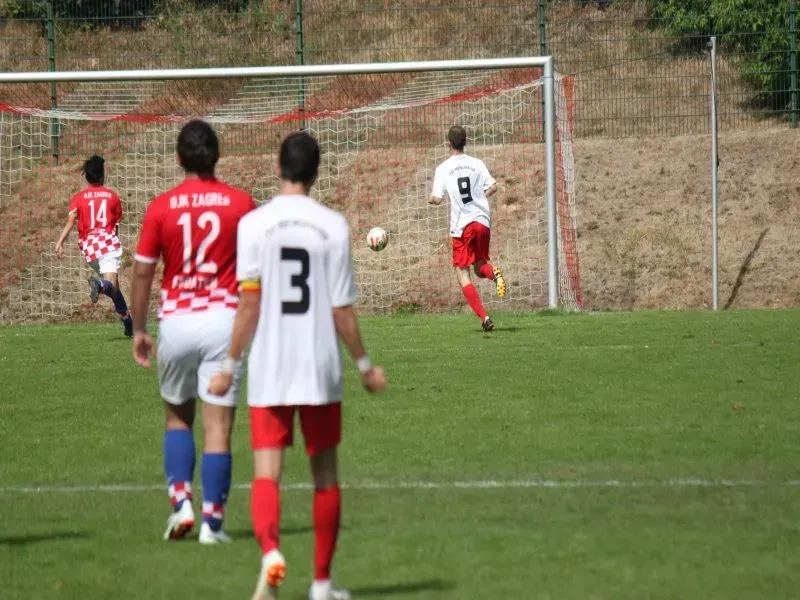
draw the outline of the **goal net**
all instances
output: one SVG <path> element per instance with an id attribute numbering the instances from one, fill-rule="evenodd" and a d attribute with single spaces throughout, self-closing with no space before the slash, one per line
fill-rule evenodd
<path id="1" fill-rule="evenodd" d="M 554 76 L 554 160 L 548 162 L 545 145 L 545 83 L 541 68 L 415 69 L 384 73 L 376 63 L 369 73 L 347 74 L 348 65 L 308 68 L 229 69 L 225 72 L 161 71 L 148 78 L 136 72 L 81 74 L 82 80 L 63 81 L 78 74 L 37 74 L 37 81 L 11 82 L 14 75 L 0 74 L 0 321 L 114 318 L 109 302 L 89 305 L 86 278 L 92 273 L 79 252 L 75 231 L 68 240 L 64 259 L 57 258 L 53 246 L 66 219 L 70 197 L 85 185 L 79 169 L 85 158 L 98 153 L 106 159 L 107 184 L 121 196 L 124 214 L 119 233 L 124 247 L 121 282 L 127 292 L 133 255 L 144 210 L 152 198 L 180 181 L 183 175 L 175 160 L 175 141 L 181 125 L 192 117 L 213 122 L 222 143 L 219 178 L 250 191 L 258 203 L 268 200 L 279 189 L 273 166 L 280 141 L 289 132 L 304 128 L 317 137 L 323 153 L 320 177 L 312 193 L 319 201 L 345 214 L 351 225 L 361 311 L 368 313 L 463 311 L 465 306 L 452 271 L 448 205 L 428 205 L 434 169 L 449 153 L 444 141 L 448 128 L 457 123 L 468 130 L 468 153 L 483 160 L 499 184 L 493 199 L 491 257 L 506 273 L 509 294 L 498 301 L 492 283 L 483 279 L 477 284 L 487 308 L 532 309 L 548 307 L 548 242 L 546 178 L 550 168 L 555 176 L 557 243 L 557 295 L 560 305 L 573 310 L 582 307 L 577 240 L 572 139 L 572 81 Z M 389 232 L 389 244 L 383 252 L 372 252 L 365 243 L 366 232 L 377 225 Z"/>

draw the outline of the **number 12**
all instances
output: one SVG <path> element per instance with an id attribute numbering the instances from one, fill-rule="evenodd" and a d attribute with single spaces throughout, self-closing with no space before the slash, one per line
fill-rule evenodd
<path id="1" fill-rule="evenodd" d="M 211 211 L 207 211 L 198 216 L 197 227 L 203 230 L 210 226 L 208 233 L 198 246 L 195 258 L 196 272 L 206 274 L 216 274 L 218 270 L 217 264 L 213 261 L 206 261 L 206 255 L 212 243 L 216 240 L 220 233 L 221 223 L 219 215 Z M 192 215 L 187 212 L 182 214 L 176 223 L 182 226 L 183 240 L 183 273 L 188 274 L 192 272 L 193 237 L 192 232 Z"/>

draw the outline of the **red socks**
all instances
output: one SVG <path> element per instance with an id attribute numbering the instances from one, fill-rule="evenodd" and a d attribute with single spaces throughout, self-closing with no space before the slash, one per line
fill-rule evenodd
<path id="1" fill-rule="evenodd" d="M 462 292 L 472 310 L 482 321 L 486 318 L 487 314 L 483 306 L 477 291 L 474 285 L 470 283 L 466 286 L 462 287 Z"/>
<path id="2" fill-rule="evenodd" d="M 324 490 L 315 490 L 313 505 L 313 522 L 315 534 L 315 550 L 314 554 L 315 580 L 330 580 L 331 566 L 337 543 L 341 516 L 341 494 L 338 485 Z M 264 555 L 279 546 L 280 505 L 279 485 L 274 481 L 266 478 L 260 478 L 253 481 L 251 496 L 251 513 L 255 535 Z"/>
<path id="3" fill-rule="evenodd" d="M 342 513 L 342 495 L 337 486 L 321 490 L 314 491 L 314 579 L 330 579 L 334 552 L 336 552 L 336 542 L 339 537 L 339 525 Z M 264 554 L 278 547 L 281 515 L 280 492 L 277 483 L 270 479 L 261 478 L 254 481 L 250 503 L 250 509 L 253 520 L 253 531 Z"/>
<path id="4" fill-rule="evenodd" d="M 494 279 L 494 269 L 492 264 L 485 263 L 479 267 L 479 274 L 482 278 L 491 280 Z"/>
<path id="5" fill-rule="evenodd" d="M 313 520 L 315 535 L 315 550 L 314 554 L 315 570 L 315 580 L 330 580 L 330 572 L 337 541 L 340 526 L 341 510 L 341 496 L 339 487 L 335 486 L 321 490 L 315 490 L 313 505 Z"/>
<path id="6" fill-rule="evenodd" d="M 265 478 L 257 478 L 253 482 L 251 493 L 251 514 L 254 530 L 254 534 L 264 554 L 279 547 L 280 515 L 280 496 L 278 483 L 273 480 Z"/>

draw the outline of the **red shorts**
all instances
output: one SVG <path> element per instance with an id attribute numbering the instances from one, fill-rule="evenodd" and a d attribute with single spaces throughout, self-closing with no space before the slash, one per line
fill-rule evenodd
<path id="1" fill-rule="evenodd" d="M 341 440 L 341 402 L 323 405 L 249 407 L 252 450 L 269 449 L 281 449 L 291 446 L 293 442 L 293 424 L 295 412 L 299 412 L 301 429 L 306 443 L 306 449 L 309 456 L 314 456 L 323 451 L 337 447 Z"/>
<path id="2" fill-rule="evenodd" d="M 453 238 L 453 266 L 461 268 L 467 268 L 476 263 L 489 262 L 489 253 L 491 230 L 480 222 L 470 222 L 463 231 L 461 238 Z"/>

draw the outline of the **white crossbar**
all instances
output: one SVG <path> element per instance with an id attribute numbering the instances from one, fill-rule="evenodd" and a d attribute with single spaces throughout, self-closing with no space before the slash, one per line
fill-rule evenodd
<path id="1" fill-rule="evenodd" d="M 172 80 L 224 78 L 246 78 L 259 77 L 264 78 L 287 77 L 354 75 L 362 74 L 493 69 L 543 67 L 552 64 L 552 57 L 519 57 L 509 58 L 375 63 L 355 63 L 351 64 L 214 68 L 178 69 L 38 72 L 0 73 L 0 83 L 68 82 L 91 81 Z"/>

